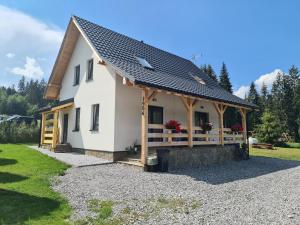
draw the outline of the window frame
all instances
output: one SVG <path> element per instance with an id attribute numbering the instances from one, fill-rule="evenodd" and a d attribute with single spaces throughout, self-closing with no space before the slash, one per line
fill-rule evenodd
<path id="1" fill-rule="evenodd" d="M 74 77 L 73 86 L 75 86 L 79 85 L 80 81 L 80 64 L 76 66 L 75 65 L 74 72 Z M 77 73 L 77 68 L 78 70 L 78 74 Z M 77 78 L 77 74 L 78 76 Z"/>
<path id="2" fill-rule="evenodd" d="M 100 104 L 93 104 L 91 107 L 91 127 L 90 131 L 99 131 L 99 127 L 100 113 Z"/>
<path id="3" fill-rule="evenodd" d="M 94 69 L 94 62 L 93 58 L 92 58 L 88 60 L 87 63 L 87 68 L 86 81 L 92 81 L 93 79 L 93 75 L 94 71 L 93 67 Z M 91 62 L 92 66 L 90 68 L 90 64 Z"/>
<path id="4" fill-rule="evenodd" d="M 75 119 L 74 130 L 72 131 L 76 132 L 80 130 L 80 118 L 81 112 L 80 114 L 81 110 L 79 106 L 78 108 L 75 108 Z"/>
<path id="5" fill-rule="evenodd" d="M 206 116 L 206 120 L 208 120 L 204 122 L 208 123 L 209 121 L 209 114 L 208 112 L 194 111 L 194 126 L 199 127 L 201 126 L 200 122 L 201 118 L 201 113 L 202 115 L 205 114 Z M 198 114 L 199 116 L 199 123 L 198 125 L 196 119 L 197 117 L 196 115 Z"/>
<path id="6" fill-rule="evenodd" d="M 151 124 L 156 124 L 163 125 L 164 123 L 164 108 L 160 106 L 149 105 L 148 108 L 148 123 Z M 152 122 L 154 118 L 153 117 L 153 111 L 151 110 L 158 110 L 159 112 L 160 114 L 161 112 L 161 121 L 157 122 L 158 123 L 151 122 L 152 119 Z"/>

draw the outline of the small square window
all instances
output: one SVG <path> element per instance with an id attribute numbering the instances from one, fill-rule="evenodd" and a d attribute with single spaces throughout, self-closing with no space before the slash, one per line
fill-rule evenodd
<path id="1" fill-rule="evenodd" d="M 93 80 L 93 59 L 89 59 L 91 60 L 88 60 L 87 67 L 87 80 L 90 81 L 88 80 Z"/>
<path id="2" fill-rule="evenodd" d="M 75 67 L 74 74 L 74 86 L 79 85 L 80 77 L 80 65 L 78 65 Z"/>

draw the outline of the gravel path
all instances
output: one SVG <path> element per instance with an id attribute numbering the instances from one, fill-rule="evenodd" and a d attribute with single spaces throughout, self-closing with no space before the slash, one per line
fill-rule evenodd
<path id="1" fill-rule="evenodd" d="M 268 224 L 300 224 L 300 162 L 287 161 L 276 159 L 253 157 L 249 161 L 231 162 L 226 164 L 191 170 L 186 170 L 167 173 L 147 173 L 133 167 L 119 164 L 113 164 L 79 168 L 72 168 L 68 170 L 65 176 L 59 178 L 60 182 L 55 183 L 53 188 L 67 197 L 74 209 L 73 219 L 82 218 L 90 214 L 87 207 L 88 201 L 92 199 L 109 200 L 116 202 L 113 209 L 115 217 L 120 216 L 126 213 L 130 215 L 127 224 Z"/>
<path id="2" fill-rule="evenodd" d="M 112 162 L 102 159 L 92 156 L 82 154 L 73 152 L 67 153 L 56 153 L 47 149 L 36 147 L 38 146 L 28 146 L 31 148 L 49 156 L 70 165 L 75 167 L 79 167 L 95 165 L 98 165 L 110 163 Z"/>

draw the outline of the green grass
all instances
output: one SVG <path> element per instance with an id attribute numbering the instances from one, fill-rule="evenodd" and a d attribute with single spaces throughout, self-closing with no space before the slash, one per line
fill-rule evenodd
<path id="1" fill-rule="evenodd" d="M 275 147 L 275 149 L 274 150 L 258 149 L 254 148 L 250 148 L 250 156 L 259 156 L 275 158 L 287 160 L 295 160 L 300 161 L 300 148 L 289 148 Z"/>
<path id="2" fill-rule="evenodd" d="M 46 224 L 56 224 L 54 225 L 68 224 L 68 219 L 71 213 L 71 209 L 65 199 L 64 199 L 50 188 L 50 181 L 53 176 L 63 174 L 68 167 L 67 165 L 20 144 L 0 144 L 0 224 Z"/>

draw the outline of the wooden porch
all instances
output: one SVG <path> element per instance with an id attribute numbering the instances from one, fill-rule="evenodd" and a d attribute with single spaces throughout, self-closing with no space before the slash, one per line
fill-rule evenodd
<path id="1" fill-rule="evenodd" d="M 40 142 L 41 146 L 44 146 L 49 148 L 52 150 L 54 150 L 59 142 L 60 132 L 59 125 L 58 127 L 59 115 L 60 111 L 64 109 L 68 109 L 73 108 L 74 104 L 75 103 L 72 102 L 64 104 L 51 108 L 50 110 L 42 112 L 41 127 L 41 137 Z"/>
<path id="2" fill-rule="evenodd" d="M 194 146 L 205 145 L 220 145 L 238 143 L 247 143 L 247 134 L 246 117 L 247 111 L 252 109 L 244 107 L 226 103 L 219 102 L 211 100 L 199 98 L 168 91 L 164 91 L 159 89 L 153 89 L 148 87 L 138 86 L 142 91 L 142 104 L 141 127 L 141 164 L 146 165 L 148 154 L 148 148 L 151 147 L 180 146 L 187 146 L 191 148 Z M 181 127 L 181 132 L 175 132 L 174 130 L 166 129 L 165 125 L 159 124 L 148 124 L 148 111 L 149 103 L 157 94 L 163 92 L 170 95 L 178 96 L 181 100 L 186 110 L 187 125 Z M 194 127 L 193 116 L 195 106 L 198 101 L 205 101 L 213 104 L 218 116 L 220 127 L 215 128 L 208 132 L 204 132 L 201 127 Z M 241 115 L 243 132 L 234 132 L 230 129 L 224 127 L 224 113 L 228 107 L 233 107 L 238 109 Z"/>

